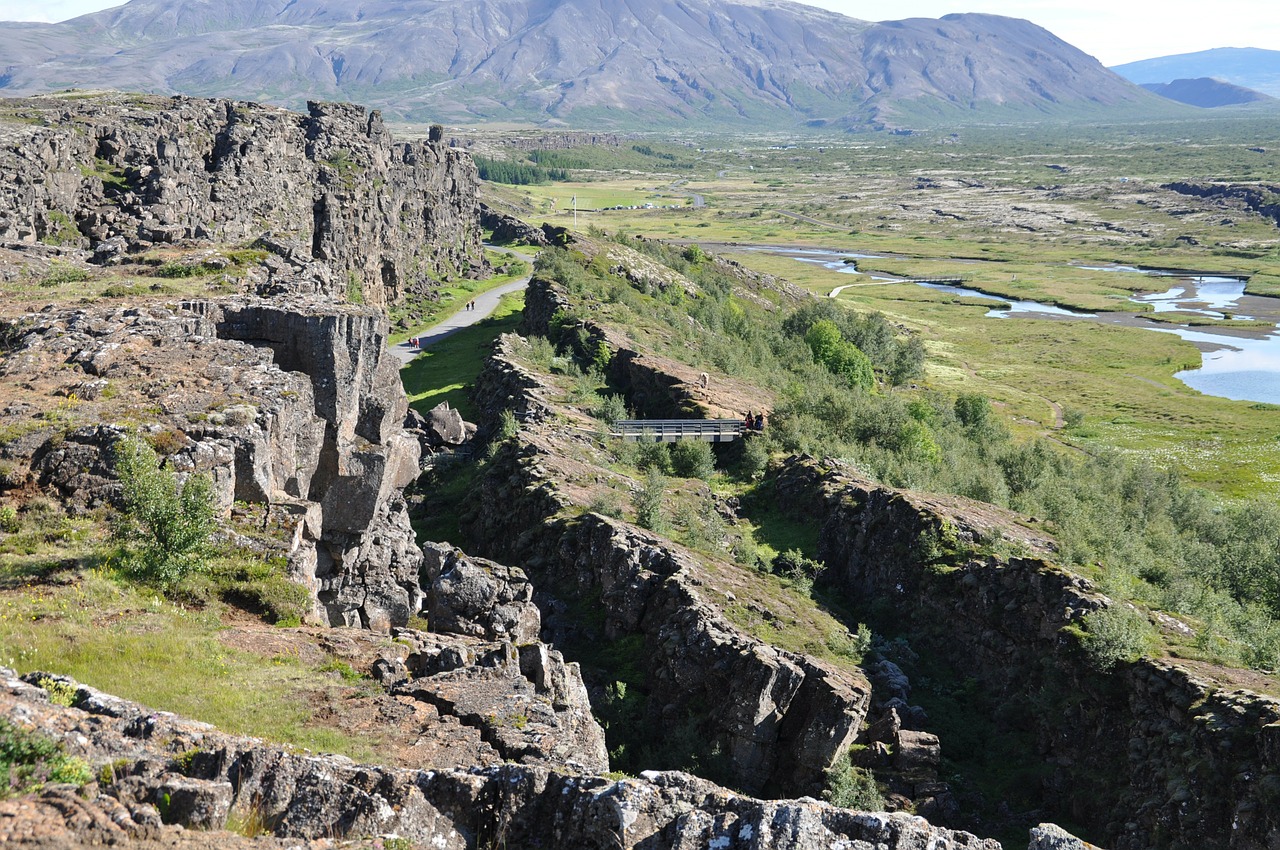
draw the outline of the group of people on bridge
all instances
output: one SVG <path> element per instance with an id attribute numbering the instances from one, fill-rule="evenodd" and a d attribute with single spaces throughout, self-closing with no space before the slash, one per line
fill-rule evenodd
<path id="1" fill-rule="evenodd" d="M 764 414 L 748 412 L 744 417 L 743 422 L 743 432 L 763 432 L 765 425 Z"/>

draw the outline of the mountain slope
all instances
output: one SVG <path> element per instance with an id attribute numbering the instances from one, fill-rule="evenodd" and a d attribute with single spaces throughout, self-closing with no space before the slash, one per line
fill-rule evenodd
<path id="1" fill-rule="evenodd" d="M 1280 98 L 1280 51 L 1254 48 L 1218 48 L 1199 52 L 1160 57 L 1114 66 L 1112 70 L 1134 83 L 1167 83 L 1177 79 L 1210 77 Z"/>
<path id="2" fill-rule="evenodd" d="M 1276 99 L 1255 90 L 1211 78 L 1202 77 L 1193 79 L 1176 79 L 1169 83 L 1143 83 L 1142 87 L 1159 95 L 1189 105 L 1206 108 L 1213 108 L 1249 104 L 1276 104 Z"/>
<path id="3" fill-rule="evenodd" d="M 995 107 L 1051 114 L 1124 105 L 1131 110 L 1160 110 L 1162 102 L 1105 70 L 1097 61 L 1029 22 L 987 15 L 962 15 L 874 24 L 784 0 L 376 0 L 351 5 L 329 0 L 232 0 L 214 5 L 202 0 L 134 0 L 125 6 L 54 25 L 11 25 L 0 31 L 0 92 L 17 94 L 85 86 L 230 96 L 298 106 L 308 99 L 351 99 L 378 106 L 394 116 L 415 119 L 559 121 L 621 125 L 694 122 L 783 126 L 799 122 L 900 125 L 927 115 L 948 121 Z"/>

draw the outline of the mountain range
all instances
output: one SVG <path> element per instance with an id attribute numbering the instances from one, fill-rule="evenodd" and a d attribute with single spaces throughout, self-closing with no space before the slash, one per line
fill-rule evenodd
<path id="1" fill-rule="evenodd" d="M 1177 79 L 1167 83 L 1141 83 L 1143 88 L 1170 99 L 1190 105 L 1205 108 L 1215 108 L 1227 106 L 1260 105 L 1276 106 L 1276 99 L 1261 92 L 1209 77 L 1190 79 Z"/>
<path id="2" fill-rule="evenodd" d="M 1255 48 L 1217 48 L 1210 50 L 1159 57 L 1115 66 L 1111 69 L 1134 83 L 1167 83 L 1181 79 L 1211 78 L 1280 98 L 1280 51 Z"/>
<path id="3" fill-rule="evenodd" d="M 1111 73 L 1091 57 L 1028 21 L 978 13 L 872 23 L 784 0 L 362 0 L 135 0 L 119 7 L 56 24 L 6 24 L 0 32 L 0 93 L 19 95 L 75 87 L 227 96 L 299 107 L 308 99 L 353 100 L 383 109 L 389 117 L 417 121 L 509 121 L 619 127 L 644 125 L 897 127 L 989 117 L 1168 112 L 1176 108 Z"/>

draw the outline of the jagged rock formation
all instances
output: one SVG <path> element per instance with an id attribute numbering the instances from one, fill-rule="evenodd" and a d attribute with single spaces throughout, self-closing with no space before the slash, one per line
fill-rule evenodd
<path id="1" fill-rule="evenodd" d="M 778 481 L 779 500 L 822 520 L 821 556 L 829 566 L 828 580 L 853 600 L 892 600 L 897 617 L 916 624 L 922 647 L 940 655 L 1013 706 L 1028 694 L 1036 694 L 1035 705 L 1021 720 L 1036 726 L 1040 750 L 1036 757 L 1053 769 L 1043 788 L 1045 805 L 1095 829 L 1116 850 L 1169 847 L 1254 848 L 1280 842 L 1280 820 L 1273 802 L 1280 785 L 1280 701 L 1239 689 L 1225 690 L 1186 662 L 1144 659 L 1105 674 L 1090 665 L 1071 628 L 1085 613 L 1116 604 L 1096 591 L 1088 581 L 1038 558 L 961 557 L 953 570 L 930 568 L 920 550 L 922 535 L 973 544 L 997 529 L 1033 552 L 1047 553 L 1048 541 L 1017 524 L 1001 511 L 956 497 L 929 497 L 876 485 L 835 464 L 793 460 Z M 945 621 L 945 631 L 927 627 Z"/>
<path id="2" fill-rule="evenodd" d="M 116 486 L 107 455 L 124 428 L 91 423 L 130 421 L 141 410 L 156 411 L 147 424 L 150 433 L 167 432 L 171 466 L 182 473 L 203 472 L 211 476 L 218 504 L 227 511 L 234 500 L 272 506 L 270 523 L 289 557 L 293 576 L 312 590 L 318 620 L 335 625 L 359 625 L 384 631 L 418 613 L 423 597 L 417 576 L 421 561 L 400 490 L 418 475 L 419 443 L 402 430 L 407 404 L 393 360 L 386 351 L 387 317 L 373 308 L 322 304 L 297 298 L 284 304 L 245 300 L 188 302 L 178 309 L 150 308 L 49 311 L 17 320 L 14 344 L 0 354 L 0 373 L 14 390 L 0 418 L 18 438 L 0 442 L 0 456 L 11 466 L 0 491 L 19 491 L 35 485 L 59 493 L 68 504 L 89 507 L 112 500 Z"/>
<path id="3" fill-rule="evenodd" d="M 524 565 L 539 589 L 541 608 L 562 614 L 543 629 L 558 644 L 583 623 L 566 615 L 557 588 L 603 613 L 602 631 L 593 639 L 613 641 L 628 636 L 642 637 L 649 695 L 644 712 L 655 729 L 693 716 L 708 749 L 717 748 L 727 757 L 734 781 L 748 792 L 817 794 L 825 771 L 849 749 L 865 716 L 870 688 L 861 676 L 808 656 L 776 649 L 736 628 L 711 601 L 707 571 L 696 557 L 670 542 L 621 521 L 590 513 L 569 521 L 555 518 L 574 507 L 560 484 L 573 475 L 561 470 L 559 440 L 550 421 L 555 408 L 537 376 L 520 367 L 511 353 L 518 339 L 503 337 L 477 385 L 476 397 L 491 407 L 491 416 L 505 407 L 521 411 L 529 427 L 521 434 L 521 447 L 507 446 L 497 455 L 463 519 L 463 531 L 480 553 Z"/>
<path id="4" fill-rule="evenodd" d="M 808 800 L 764 802 L 730 793 L 706 781 L 680 773 L 650 773 L 641 778 L 614 780 L 515 764 L 473 769 L 409 770 L 356 765 L 340 757 L 298 755 L 260 741 L 226 735 L 208 726 L 142 707 L 84 686 L 74 686 L 73 707 L 52 705 L 45 690 L 0 667 L 0 716 L 63 743 L 69 753 L 88 760 L 99 779 L 79 794 L 65 786 L 52 787 L 35 797 L 0 803 L 0 841 L 11 847 L 139 846 L 148 839 L 169 846 L 232 846 L 237 839 L 224 831 L 229 816 L 258 823 L 271 835 L 304 839 L 397 836 L 421 846 L 458 850 L 489 846 L 605 848 L 752 848 L 756 850 L 816 850 L 830 848 L 905 850 L 947 847 L 957 850 L 999 850 L 999 843 L 936 827 L 914 816 L 859 813 Z M 179 826 L 206 831 L 197 844 Z M 257 846 L 280 846 L 266 836 Z"/>
<path id="5" fill-rule="evenodd" d="M 483 270 L 485 264 L 477 224 L 477 172 L 468 155 L 437 142 L 394 143 L 378 114 L 350 104 L 307 103 L 308 115 L 234 101 L 106 96 L 0 102 L 0 242 L 34 243 L 45 239 L 95 250 L 98 263 L 158 243 L 204 242 L 259 245 L 275 255 L 269 280 L 260 283 L 261 294 L 311 293 L 339 299 L 354 296 L 381 307 L 398 302 L 407 292 L 428 293 L 436 280 Z"/>
<path id="6" fill-rule="evenodd" d="M 544 247 L 550 243 L 544 230 L 530 225 L 513 216 L 492 208 L 481 202 L 480 207 L 480 226 L 493 232 L 492 239 L 497 244 L 504 245 L 517 244 Z"/>
<path id="7" fill-rule="evenodd" d="M 794 126 L 806 123 L 891 128 L 932 113 L 947 123 L 994 108 L 1052 115 L 1121 108 L 1127 114 L 1182 110 L 1106 71 L 1096 60 L 1025 20 L 973 14 L 872 23 L 784 0 L 636 0 L 615 5 L 568 0 L 543 7 L 516 0 L 460 0 L 429 4 L 369 3 L 356 7 L 331 0 L 254 0 L 213 12 L 197 0 L 134 0 L 123 6 L 56 25 L 10 24 L 0 35 L 0 86 L 16 93 L 35 93 L 75 85 L 258 98 L 270 91 L 284 104 L 300 107 L 306 99 L 360 100 L 417 121 L 567 121 L 586 115 L 593 128 L 680 123 Z"/>
<path id="8" fill-rule="evenodd" d="M 1244 209 L 1271 219 L 1280 227 L 1280 187 L 1273 184 L 1242 185 L 1219 183 L 1195 183 L 1176 181 L 1162 186 L 1162 188 L 1184 195 L 1200 198 L 1211 199 L 1227 209 Z"/>

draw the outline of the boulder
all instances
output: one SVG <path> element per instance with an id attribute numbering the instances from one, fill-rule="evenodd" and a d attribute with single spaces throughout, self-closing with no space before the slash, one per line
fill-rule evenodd
<path id="1" fill-rule="evenodd" d="M 423 577 L 428 586 L 426 611 L 432 631 L 469 635 L 494 640 L 507 640 L 520 644 L 538 641 L 541 625 L 540 611 L 533 603 L 533 587 L 522 570 L 479 558 L 472 558 L 446 545 L 430 543 L 423 546 Z"/>

